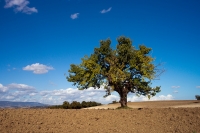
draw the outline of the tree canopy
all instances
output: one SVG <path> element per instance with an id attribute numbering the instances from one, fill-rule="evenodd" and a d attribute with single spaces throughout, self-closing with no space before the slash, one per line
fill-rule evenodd
<path id="1" fill-rule="evenodd" d="M 118 43 L 115 50 L 111 48 L 111 40 L 109 39 L 100 41 L 100 47 L 94 49 L 94 53 L 89 56 L 85 56 L 82 60 L 81 64 L 77 65 L 73 64 L 72 63 L 69 72 L 69 76 L 66 77 L 69 82 L 73 82 L 75 86 L 76 86 L 80 89 L 86 89 L 90 87 L 100 88 L 102 84 L 106 90 L 106 96 L 110 95 L 112 91 L 118 92 L 120 96 L 120 102 L 122 107 L 127 106 L 127 94 L 130 92 L 136 93 L 138 95 L 148 95 L 149 98 L 156 95 L 156 93 L 160 92 L 160 86 L 157 86 L 154 88 L 151 87 L 151 81 L 156 78 L 156 66 L 153 64 L 154 58 L 149 55 L 152 48 L 149 48 L 144 45 L 139 45 L 138 49 L 132 45 L 132 41 L 128 38 L 124 37 L 119 37 L 117 40 Z"/>

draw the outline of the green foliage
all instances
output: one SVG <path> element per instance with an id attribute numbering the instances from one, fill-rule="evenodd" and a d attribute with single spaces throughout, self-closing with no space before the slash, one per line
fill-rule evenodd
<path id="1" fill-rule="evenodd" d="M 82 101 L 82 103 L 81 103 L 83 108 L 89 107 L 88 104 L 88 102 Z"/>
<path id="2" fill-rule="evenodd" d="M 71 108 L 74 109 L 80 109 L 81 107 L 81 106 L 80 102 L 74 101 L 71 103 Z"/>
<path id="3" fill-rule="evenodd" d="M 132 45 L 132 41 L 128 38 L 124 37 L 120 37 L 117 39 L 118 43 L 115 50 L 110 47 L 111 42 L 110 38 L 104 41 L 100 41 L 100 47 L 94 49 L 94 53 L 90 57 L 86 56 L 82 59 L 82 63 L 78 65 L 72 64 L 69 71 L 69 76 L 66 77 L 69 82 L 73 82 L 80 90 L 85 89 L 92 87 L 99 88 L 103 84 L 107 92 L 106 96 L 110 95 L 111 91 L 117 91 L 122 98 L 121 94 L 124 93 L 128 94 L 130 92 L 136 93 L 138 95 L 148 95 L 149 98 L 156 95 L 156 93 L 160 92 L 160 87 L 151 88 L 151 80 L 156 79 L 156 66 L 152 62 L 155 60 L 149 54 L 152 48 L 149 48 L 144 45 L 139 45 L 139 49 L 137 49 Z"/>
<path id="4" fill-rule="evenodd" d="M 97 106 L 101 105 L 101 103 L 99 103 L 92 101 L 87 102 L 83 101 L 82 102 L 82 103 L 75 101 L 74 100 L 71 104 L 67 101 L 64 101 L 62 105 L 56 105 L 50 106 L 47 108 L 54 109 L 78 109 L 90 107 Z"/>
<path id="5" fill-rule="evenodd" d="M 63 106 L 64 105 L 51 105 L 53 106 L 48 106 L 48 108 L 53 109 L 64 109 Z"/>
<path id="6" fill-rule="evenodd" d="M 64 101 L 62 106 L 63 106 L 64 109 L 70 109 L 71 107 L 70 103 L 66 101 Z"/>

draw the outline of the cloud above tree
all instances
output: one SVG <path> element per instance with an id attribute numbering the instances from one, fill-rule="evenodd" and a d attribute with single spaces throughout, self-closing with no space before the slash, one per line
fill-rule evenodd
<path id="1" fill-rule="evenodd" d="M 51 70 L 55 69 L 53 67 L 44 65 L 39 63 L 34 63 L 36 64 L 28 65 L 25 67 L 23 67 L 23 70 L 28 71 L 33 71 L 34 74 L 42 74 L 46 73 L 50 70 Z"/>

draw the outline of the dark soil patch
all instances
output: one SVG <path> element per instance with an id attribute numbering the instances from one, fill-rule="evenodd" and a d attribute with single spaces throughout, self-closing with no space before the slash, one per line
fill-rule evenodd
<path id="1" fill-rule="evenodd" d="M 196 133 L 200 132 L 200 108 L 140 108 L 142 109 L 134 108 L 136 109 L 118 110 L 76 110 L 54 109 L 0 109 L 0 129 L 1 133 L 58 133 L 108 133 L 132 133 L 130 132 L 137 133 L 191 133 L 195 132 Z"/>

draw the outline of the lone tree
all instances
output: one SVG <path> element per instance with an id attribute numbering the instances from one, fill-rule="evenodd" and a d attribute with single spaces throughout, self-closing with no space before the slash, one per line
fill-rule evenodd
<path id="1" fill-rule="evenodd" d="M 132 41 L 128 38 L 124 37 L 120 37 L 117 39 L 118 43 L 115 51 L 111 46 L 111 41 L 112 40 L 108 39 L 104 41 L 100 41 L 100 47 L 94 49 L 94 53 L 90 57 L 86 56 L 83 58 L 81 64 L 77 65 L 71 64 L 69 72 L 69 76 L 66 77 L 69 82 L 73 82 L 80 90 L 86 89 L 90 87 L 98 88 L 102 85 L 106 90 L 106 96 L 110 95 L 113 90 L 119 93 L 120 99 L 121 107 L 127 107 L 127 94 L 130 92 L 136 93 L 138 95 L 147 95 L 149 98 L 156 95 L 156 93 L 160 92 L 160 87 L 151 88 L 151 80 L 156 79 L 157 70 L 156 66 L 152 62 L 155 60 L 149 54 L 152 48 L 148 48 L 143 45 L 139 45 L 139 50 L 132 46 Z"/>

